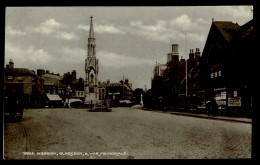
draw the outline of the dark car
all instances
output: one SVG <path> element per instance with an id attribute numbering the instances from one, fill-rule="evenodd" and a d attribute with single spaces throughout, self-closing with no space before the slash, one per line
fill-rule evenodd
<path id="1" fill-rule="evenodd" d="M 4 102 L 4 114 L 5 118 L 13 121 L 20 121 L 22 119 L 23 115 L 24 105 L 23 107 L 23 102 L 22 98 L 14 94 L 6 96 L 5 95 Z"/>
<path id="2" fill-rule="evenodd" d="M 80 106 L 84 104 L 84 102 L 78 99 L 70 99 L 69 102 L 70 107 L 75 108 Z"/>

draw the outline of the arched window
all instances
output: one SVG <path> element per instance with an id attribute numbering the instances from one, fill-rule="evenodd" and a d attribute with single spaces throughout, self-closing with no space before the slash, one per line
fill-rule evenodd
<path id="1" fill-rule="evenodd" d="M 94 75 L 92 73 L 90 77 L 90 82 L 93 83 Z"/>

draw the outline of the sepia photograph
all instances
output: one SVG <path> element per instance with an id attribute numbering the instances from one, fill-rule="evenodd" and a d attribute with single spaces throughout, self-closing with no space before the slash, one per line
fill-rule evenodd
<path id="1" fill-rule="evenodd" d="M 103 159 L 252 159 L 252 120 L 256 104 L 254 90 L 256 61 L 253 56 L 256 45 L 254 38 L 254 5 L 220 5 L 216 6 L 5 6 L 3 81 L 3 160 Z"/>

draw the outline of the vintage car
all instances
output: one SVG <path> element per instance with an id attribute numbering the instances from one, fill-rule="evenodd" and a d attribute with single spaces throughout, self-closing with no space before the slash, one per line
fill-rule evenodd
<path id="1" fill-rule="evenodd" d="M 13 121 L 20 121 L 22 119 L 23 115 L 24 107 L 22 98 L 14 95 L 8 95 L 10 96 L 5 96 L 4 99 L 4 115 L 5 119 Z"/>

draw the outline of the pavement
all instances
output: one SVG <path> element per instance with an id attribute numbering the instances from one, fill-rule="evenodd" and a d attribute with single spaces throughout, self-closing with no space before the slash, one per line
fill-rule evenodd
<path id="1" fill-rule="evenodd" d="M 233 117 L 221 116 L 217 116 L 209 115 L 209 116 L 206 114 L 200 114 L 185 112 L 170 112 L 170 114 L 179 115 L 188 116 L 202 118 L 208 119 L 219 120 L 228 121 L 235 122 L 248 123 L 252 123 L 252 119 L 251 118 L 239 117 Z"/>
<path id="2" fill-rule="evenodd" d="M 247 123 L 252 124 L 252 118 L 242 117 L 235 117 L 221 116 L 217 116 L 209 115 L 208 117 L 208 114 L 201 114 L 189 112 L 183 112 L 169 111 L 155 110 L 144 108 L 143 106 L 139 105 L 134 105 L 133 108 L 141 109 L 142 110 L 158 112 L 171 114 L 176 115 L 187 116 L 201 118 L 207 119 L 218 120 L 234 122 Z"/>

